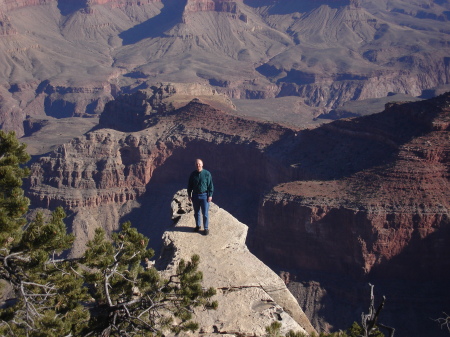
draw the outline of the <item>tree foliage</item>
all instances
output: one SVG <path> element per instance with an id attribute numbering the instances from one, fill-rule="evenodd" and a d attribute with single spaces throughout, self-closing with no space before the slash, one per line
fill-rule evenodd
<path id="1" fill-rule="evenodd" d="M 23 166 L 29 158 L 25 151 L 25 146 L 19 143 L 13 133 L 6 133 L 0 130 L 0 277 L 7 285 L 3 293 L 10 289 L 13 294 L 0 306 L 0 335 L 22 337 L 101 336 L 157 336 L 169 331 L 176 333 L 183 331 L 194 331 L 199 327 L 192 320 L 192 310 L 199 305 L 214 309 L 218 304 L 209 300 L 215 293 L 214 289 L 203 289 L 201 285 L 202 275 L 198 270 L 199 256 L 193 256 L 189 262 L 181 261 L 175 273 L 167 279 L 162 278 L 157 270 L 148 264 L 153 255 L 153 250 L 147 248 L 149 240 L 128 223 L 123 224 L 121 231 L 108 237 L 103 230 L 97 228 L 94 238 L 87 245 L 87 250 L 81 259 L 67 259 L 67 252 L 72 246 L 75 237 L 67 233 L 64 222 L 65 214 L 62 208 L 57 208 L 47 220 L 41 212 L 28 224 L 25 219 L 29 203 L 22 190 L 22 179 L 28 175 L 28 169 Z"/>
<path id="2" fill-rule="evenodd" d="M 0 129 L 0 249 L 6 249 L 20 240 L 21 234 L 21 230 L 25 223 L 24 214 L 28 211 L 29 200 L 24 195 L 22 188 L 22 179 L 28 175 L 29 169 L 22 167 L 30 158 L 25 150 L 26 146 L 18 142 L 14 132 L 6 133 Z"/>
<path id="3" fill-rule="evenodd" d="M 147 249 L 148 239 L 140 233 L 127 222 L 122 225 L 122 231 L 112 234 L 112 240 L 107 239 L 105 233 L 102 229 L 97 229 L 93 240 L 88 243 L 88 248 L 84 255 L 83 263 L 91 269 L 85 273 L 87 282 L 97 305 L 91 308 L 91 318 L 89 326 L 91 332 L 87 335 L 112 336 L 144 336 L 161 335 L 163 331 L 170 331 L 176 333 L 183 331 L 195 331 L 199 326 L 192 321 L 192 308 L 199 306 L 215 307 L 217 303 L 208 301 L 215 293 L 215 289 L 204 290 L 201 285 L 202 273 L 198 270 L 199 256 L 195 254 L 189 262 L 181 261 L 175 274 L 168 279 L 162 279 L 154 267 L 145 265 L 153 255 L 153 249 Z"/>
<path id="4" fill-rule="evenodd" d="M 22 179 L 27 176 L 29 170 L 23 166 L 29 158 L 24 145 L 18 142 L 13 132 L 6 133 L 0 130 L 0 277 L 14 290 L 14 296 L 0 309 L 0 334 L 16 336 L 66 336 L 72 331 L 79 332 L 87 316 L 79 302 L 87 298 L 87 292 L 82 288 L 83 280 L 77 273 L 77 266 L 66 260 L 58 261 L 55 255 L 72 246 L 73 237 L 68 235 L 63 221 L 65 214 L 62 209 L 55 210 L 48 221 L 39 213 L 31 223 L 26 224 L 25 215 L 28 209 L 29 201 L 24 195 L 22 188 Z"/>

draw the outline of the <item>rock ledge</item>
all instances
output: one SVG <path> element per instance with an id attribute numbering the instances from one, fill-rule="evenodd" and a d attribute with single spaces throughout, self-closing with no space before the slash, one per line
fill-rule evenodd
<path id="1" fill-rule="evenodd" d="M 175 194 L 172 204 L 173 217 L 176 221 L 176 225 L 164 233 L 164 245 L 161 256 L 157 263 L 160 267 L 164 266 L 168 273 L 179 264 L 180 259 L 188 259 L 194 254 L 198 254 L 200 258 L 200 269 L 204 275 L 203 282 L 204 287 L 214 287 L 217 291 L 215 298 L 219 303 L 218 309 L 209 311 L 199 310 L 195 312 L 195 319 L 200 325 L 200 334 L 211 334 L 215 333 L 245 336 L 260 336 L 265 335 L 265 327 L 269 325 L 276 320 L 282 323 L 282 333 L 291 330 L 311 333 L 315 331 L 308 319 L 281 279 L 249 251 L 245 243 L 248 228 L 224 210 L 212 203 L 210 209 L 210 234 L 206 236 L 192 231 L 195 225 L 191 205 L 188 203 L 186 189 Z"/>

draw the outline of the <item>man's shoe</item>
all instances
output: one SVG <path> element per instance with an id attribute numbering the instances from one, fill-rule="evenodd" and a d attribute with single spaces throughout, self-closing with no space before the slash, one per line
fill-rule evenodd
<path id="1" fill-rule="evenodd" d="M 205 229 L 204 231 L 204 235 L 208 235 L 209 233 L 209 229 Z"/>
<path id="2" fill-rule="evenodd" d="M 194 232 L 199 232 L 200 229 L 201 228 L 196 226 L 194 229 Z"/>

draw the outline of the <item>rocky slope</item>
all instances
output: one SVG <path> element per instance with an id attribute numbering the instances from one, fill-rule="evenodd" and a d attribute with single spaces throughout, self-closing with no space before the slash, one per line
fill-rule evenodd
<path id="1" fill-rule="evenodd" d="M 23 122 L 27 115 L 37 118 L 87 117 L 100 114 L 106 104 L 119 94 L 148 88 L 160 82 L 193 83 L 207 84 L 234 99 L 261 99 L 296 96 L 306 113 L 314 112 L 315 116 L 337 108 L 347 101 L 383 97 L 392 92 L 414 96 L 429 95 L 448 83 L 448 48 L 449 43 L 448 2 L 421 0 L 410 2 L 400 0 L 385 2 L 338 0 L 334 1 L 174 0 L 165 2 L 158 0 L 131 1 L 115 0 L 75 1 L 63 0 L 2 0 L 0 4 L 0 127 L 23 134 Z"/>
<path id="2" fill-rule="evenodd" d="M 192 206 L 187 199 L 187 193 L 185 189 L 175 195 L 172 202 L 173 217 L 177 220 L 176 224 L 165 232 L 163 252 L 156 265 L 163 268 L 165 273 L 169 274 L 178 264 L 181 259 L 188 260 L 194 254 L 198 254 L 200 258 L 200 269 L 203 274 L 203 286 L 216 288 L 217 295 L 213 298 L 219 302 L 218 309 L 209 311 L 199 310 L 195 311 L 195 319 L 200 325 L 200 334 L 224 334 L 238 336 L 261 336 L 265 334 L 265 328 L 275 321 L 282 323 L 282 334 L 291 330 L 311 334 L 315 331 L 295 299 L 278 276 L 253 255 L 245 245 L 247 227 L 224 210 L 212 203 L 210 210 L 211 223 L 215 224 L 208 237 L 192 231 L 195 226 L 192 210 Z"/>
<path id="3" fill-rule="evenodd" d="M 117 125 L 128 119 L 131 126 L 136 122 L 133 111 L 140 109 L 143 113 L 141 131 L 134 129 L 134 133 L 125 133 L 109 129 L 99 129 L 61 146 L 53 152 L 40 158 L 32 167 L 32 173 L 28 183 L 28 194 L 34 205 L 53 208 L 59 205 L 76 213 L 73 219 L 73 230 L 77 233 L 76 254 L 83 250 L 84 244 L 96 225 L 117 229 L 120 217 L 127 213 L 135 202 L 149 203 L 148 208 L 151 212 L 160 207 L 179 189 L 184 187 L 194 159 L 201 155 L 214 170 L 218 186 L 228 190 L 240 190 L 249 198 L 256 200 L 262 191 L 278 182 L 285 181 L 290 171 L 277 164 L 275 158 L 266 158 L 262 150 L 293 131 L 274 124 L 247 120 L 228 114 L 195 100 L 182 108 L 172 112 L 145 114 L 147 104 L 155 96 L 150 90 L 147 94 L 139 92 L 127 98 L 127 104 L 136 107 L 118 111 L 126 116 L 119 118 Z M 239 160 L 234 161 L 232 165 L 237 168 L 248 160 L 258 167 L 249 171 L 239 171 L 231 180 L 227 179 L 229 158 L 238 150 L 242 156 Z M 114 110 L 106 110 L 108 125 L 114 124 Z M 88 231 L 84 218 L 97 218 Z M 145 233 L 151 233 L 153 228 L 159 226 L 156 222 L 146 226 Z M 152 201 L 153 194 L 162 192 L 164 196 L 158 201 Z M 222 198 L 226 205 L 233 202 L 223 194 Z M 233 187 L 229 182 L 241 182 L 238 188 Z M 244 206 L 234 205 L 240 207 L 240 214 L 246 214 Z M 101 214 L 108 217 L 102 221 Z M 156 233 L 162 233 L 160 227 Z M 106 211 L 100 211 L 103 206 Z"/>
<path id="4" fill-rule="evenodd" d="M 363 118 L 336 122 L 309 132 L 290 157 L 288 162 L 298 168 L 298 177 L 303 180 L 278 185 L 264 199 L 259 209 L 258 222 L 255 231 L 253 251 L 264 261 L 278 270 L 289 270 L 293 276 L 290 288 L 302 304 L 316 328 L 325 329 L 338 326 L 341 320 L 351 321 L 357 312 L 368 312 L 362 303 L 368 303 L 368 280 L 379 288 L 379 296 L 385 295 L 388 299 L 382 318 L 384 324 L 396 327 L 398 334 L 407 336 L 446 335 L 427 317 L 441 317 L 440 308 L 445 307 L 450 297 L 446 284 L 449 278 L 450 230 L 449 210 L 450 98 L 449 94 L 424 102 L 389 105 L 383 113 Z M 406 308 L 412 309 L 405 321 L 399 318 L 399 312 L 405 312 Z"/>
<path id="5" fill-rule="evenodd" d="M 450 276 L 442 271 L 449 267 L 446 257 L 450 252 L 446 243 L 450 238 L 449 202 L 450 115 L 450 96 L 446 94 L 430 101 L 389 106 L 383 113 L 353 120 L 335 122 L 309 133 L 297 146 L 306 146 L 322 132 L 328 133 L 321 143 L 315 143 L 316 158 L 310 158 L 308 151 L 294 154 L 289 158 L 298 169 L 299 178 L 306 177 L 301 181 L 291 182 L 277 186 L 271 194 L 267 195 L 261 207 L 257 230 L 265 259 L 275 256 L 282 258 L 286 267 L 333 271 L 358 277 L 369 275 L 411 279 L 425 277 L 441 278 Z M 328 256 L 324 259 L 320 251 L 328 251 Z M 286 224 L 280 231 L 277 221 Z M 432 258 L 437 264 L 428 263 Z M 359 162 L 364 159 L 363 167 Z"/>
<path id="6" fill-rule="evenodd" d="M 368 281 L 386 283 L 386 294 L 400 294 L 388 284 L 401 282 L 403 288 L 412 290 L 408 301 L 405 296 L 394 300 L 391 318 L 396 311 L 411 305 L 414 313 L 390 323 L 411 335 L 432 328 L 432 322 L 424 322 L 422 317 L 438 317 L 442 309 L 432 305 L 448 297 L 439 282 L 448 282 L 450 226 L 449 221 L 449 156 L 450 94 L 426 101 L 401 104 L 388 104 L 384 112 L 364 117 L 336 121 L 311 130 L 297 130 L 270 123 L 245 119 L 229 114 L 196 100 L 181 108 L 169 111 L 152 112 L 156 91 L 151 90 L 121 97 L 105 111 L 100 126 L 113 126 L 125 131 L 100 128 L 59 147 L 56 151 L 41 157 L 33 166 L 26 190 L 34 205 L 53 208 L 62 204 L 70 214 L 69 223 L 77 238 L 73 255 L 79 255 L 97 225 L 114 231 L 123 220 L 130 220 L 151 239 L 157 249 L 165 229 L 166 210 L 174 193 L 185 186 L 195 158 L 202 157 L 206 168 L 213 173 L 216 189 L 214 201 L 250 226 L 248 244 L 255 254 L 275 269 L 290 271 L 301 285 L 312 281 L 301 277 L 313 272 L 319 281 L 326 274 L 346 281 L 324 283 L 333 284 L 334 304 L 344 301 L 349 308 L 349 315 L 329 316 L 328 325 L 324 324 L 324 317 L 314 321 L 322 329 L 346 328 L 350 320 L 358 320 L 361 312 L 354 312 L 367 295 L 362 291 L 352 292 L 344 289 L 360 289 L 360 284 Z M 300 301 L 309 307 L 304 310 L 315 315 L 324 310 L 318 303 L 326 303 L 326 291 L 313 282 L 310 287 L 297 289 Z M 425 283 L 431 290 L 423 296 Z M 404 323 L 413 316 L 415 324 Z"/>

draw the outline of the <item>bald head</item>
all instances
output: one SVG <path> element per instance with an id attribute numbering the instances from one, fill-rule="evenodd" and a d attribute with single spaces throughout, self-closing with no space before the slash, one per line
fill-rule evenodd
<path id="1" fill-rule="evenodd" d="M 203 161 L 200 159 L 196 159 L 195 164 L 197 171 L 200 172 L 203 170 Z"/>

